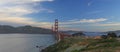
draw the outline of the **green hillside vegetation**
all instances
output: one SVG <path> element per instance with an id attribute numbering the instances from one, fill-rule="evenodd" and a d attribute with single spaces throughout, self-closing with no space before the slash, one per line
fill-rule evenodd
<path id="1" fill-rule="evenodd" d="M 100 39 L 96 39 L 90 38 L 86 39 L 83 37 L 70 37 L 72 38 L 67 38 L 55 44 L 50 46 L 43 50 L 41 51 L 44 52 L 116 52 L 120 51 L 120 43 L 119 38 L 114 38 Z"/>

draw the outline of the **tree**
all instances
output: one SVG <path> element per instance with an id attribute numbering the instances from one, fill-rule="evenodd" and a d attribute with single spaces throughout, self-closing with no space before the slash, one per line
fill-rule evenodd
<path id="1" fill-rule="evenodd" d="M 118 37 L 120 38 L 120 34 Z"/>
<path id="2" fill-rule="evenodd" d="M 116 33 L 112 32 L 110 32 L 106 35 L 109 37 L 114 37 L 112 38 L 117 37 Z"/>

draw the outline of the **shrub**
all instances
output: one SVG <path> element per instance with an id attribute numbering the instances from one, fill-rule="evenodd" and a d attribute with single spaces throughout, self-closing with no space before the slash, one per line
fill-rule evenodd
<path id="1" fill-rule="evenodd" d="M 120 34 L 118 37 L 120 38 Z"/>
<path id="2" fill-rule="evenodd" d="M 72 34 L 72 36 L 84 36 L 86 35 L 82 32 L 80 32 Z"/>
<path id="3" fill-rule="evenodd" d="M 110 32 L 106 35 L 109 37 L 112 37 L 113 38 L 117 37 L 116 33 L 112 32 Z"/>

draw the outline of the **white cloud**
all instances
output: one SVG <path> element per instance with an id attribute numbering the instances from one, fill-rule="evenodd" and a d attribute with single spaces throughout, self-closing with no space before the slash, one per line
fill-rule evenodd
<path id="1" fill-rule="evenodd" d="M 15 17 L 14 15 L 13 17 L 5 17 L 5 18 L 0 18 L 0 22 L 2 22 L 1 24 L 8 25 L 3 23 L 10 23 L 12 26 L 13 24 L 15 25 L 15 24 L 19 24 L 19 25 L 32 25 L 32 26 L 38 26 L 39 27 L 49 28 L 52 27 L 50 26 L 52 24 L 48 22 L 37 22 L 33 19 L 31 18 L 24 17 L 24 18 L 23 17 Z M 17 26 L 17 25 L 16 25 Z"/>
<path id="2" fill-rule="evenodd" d="M 108 19 L 102 18 L 98 18 L 100 19 L 83 19 L 79 21 L 82 23 L 94 23 L 106 21 Z"/>
<path id="3" fill-rule="evenodd" d="M 106 21 L 108 19 L 103 18 L 100 18 L 96 19 L 82 19 L 77 21 L 73 20 L 70 21 L 72 22 L 61 22 L 61 24 L 72 24 L 85 23 L 96 23 Z"/>
<path id="4" fill-rule="evenodd" d="M 19 23 L 19 25 L 29 25 L 38 26 L 42 27 L 49 28 L 51 23 L 47 22 L 38 22 L 36 21 L 32 18 L 31 18 L 24 16 L 32 13 L 43 12 L 47 12 L 52 13 L 55 11 L 42 7 L 42 5 L 40 5 L 41 2 L 51 2 L 55 0 L 0 0 L 0 24 L 6 24 L 7 25 L 8 24 L 13 25 L 13 23 L 16 27 Z M 34 5 L 32 4 L 36 4 L 37 5 L 39 3 L 39 9 L 34 8 Z"/>
<path id="5" fill-rule="evenodd" d="M 67 20 L 71 22 L 78 21 L 78 19 L 74 19 L 70 20 Z"/>
<path id="6" fill-rule="evenodd" d="M 91 6 L 92 4 L 92 2 L 88 2 L 88 6 Z"/>
<path id="7" fill-rule="evenodd" d="M 104 24 L 94 24 L 94 26 L 120 26 L 120 23 L 106 23 Z"/>
<path id="8" fill-rule="evenodd" d="M 35 12 L 34 10 L 25 8 L 26 7 L 17 6 L 14 6 L 10 7 L 2 7 L 0 10 L 0 14 L 6 14 L 10 16 L 13 15 L 24 15 L 29 14 Z"/>
<path id="9" fill-rule="evenodd" d="M 52 12 L 50 11 L 54 12 L 52 10 L 44 8 L 41 6 L 39 6 L 39 9 L 37 9 L 33 8 L 32 4 L 39 4 L 36 2 L 40 2 L 38 3 L 48 1 L 54 1 L 52 0 L 0 0 L 0 13 L 13 14 L 28 14 L 36 12 Z"/>
<path id="10" fill-rule="evenodd" d="M 2 2 L 0 2 L 2 5 L 9 4 L 25 4 L 37 2 L 41 2 L 50 1 L 48 2 L 53 1 L 55 0 L 0 0 Z"/>

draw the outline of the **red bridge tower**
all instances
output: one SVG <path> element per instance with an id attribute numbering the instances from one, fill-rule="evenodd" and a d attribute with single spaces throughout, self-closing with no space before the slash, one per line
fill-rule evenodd
<path id="1" fill-rule="evenodd" d="M 53 28 L 52 26 L 52 29 L 55 34 L 57 41 L 61 41 L 60 40 L 65 38 L 66 37 L 70 37 L 72 35 L 65 34 L 58 31 L 59 26 L 58 28 L 59 24 L 58 26 L 58 19 L 55 19 L 55 23 Z"/>

